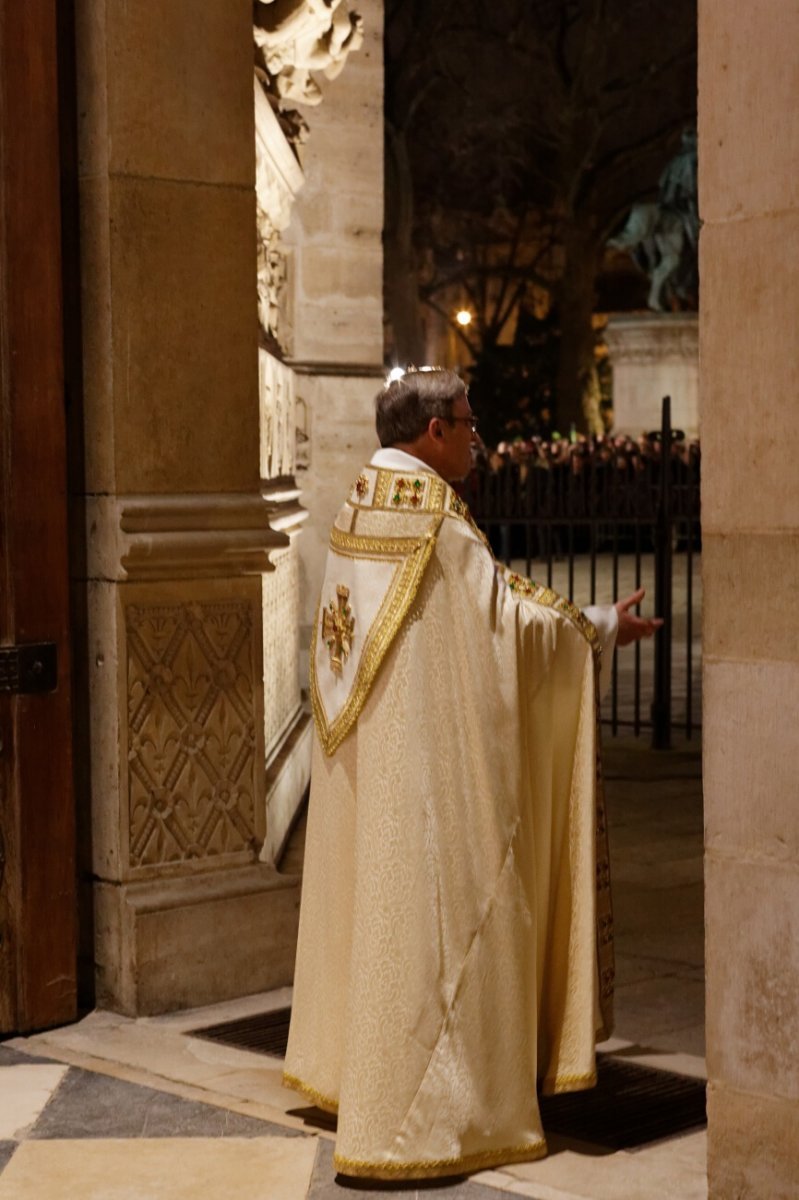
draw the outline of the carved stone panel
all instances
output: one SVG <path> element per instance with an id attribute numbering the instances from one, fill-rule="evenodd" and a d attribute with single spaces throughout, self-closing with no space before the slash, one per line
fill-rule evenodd
<path id="1" fill-rule="evenodd" d="M 287 253 L 281 242 L 279 234 L 259 204 L 257 210 L 257 290 L 259 322 L 264 333 L 281 352 L 291 353 L 290 323 L 285 319 L 285 301 L 288 278 L 288 264 Z"/>
<path id="2" fill-rule="evenodd" d="M 273 556 L 275 570 L 263 578 L 263 634 L 265 741 L 267 759 L 280 741 L 281 736 L 296 715 L 300 705 L 298 624 L 300 608 L 299 591 L 299 568 L 297 548 L 293 543 L 290 549 Z"/>
<path id="3" fill-rule="evenodd" d="M 293 475 L 296 468 L 296 393 L 294 372 L 262 348 L 259 352 L 259 382 L 261 438 L 261 475 L 263 480 Z"/>
<path id="4" fill-rule="evenodd" d="M 260 701 L 261 633 L 259 585 L 247 582 L 226 599 L 219 589 L 173 601 L 134 600 L 136 590 L 124 607 L 127 668 L 127 744 L 128 854 L 130 874 L 163 874 L 166 868 L 189 870 L 256 859 L 263 839 L 263 814 L 258 811 L 263 767 L 262 706 Z"/>
<path id="5" fill-rule="evenodd" d="M 265 340 L 282 354 L 292 354 L 291 296 L 287 285 L 289 281 L 289 257 L 279 235 L 289 224 L 293 202 L 304 181 L 303 172 L 278 117 L 273 111 L 257 78 L 255 84 L 255 123 L 257 230 L 257 288 L 259 321 Z"/>

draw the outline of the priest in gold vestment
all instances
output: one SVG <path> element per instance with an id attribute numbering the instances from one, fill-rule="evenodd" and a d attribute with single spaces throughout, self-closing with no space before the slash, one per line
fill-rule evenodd
<path id="1" fill-rule="evenodd" d="M 619 643 L 650 634 L 657 623 L 633 616 L 630 608 L 640 597 L 588 613 L 498 564 L 450 482 L 468 472 L 474 423 L 465 386 L 451 371 L 410 372 L 385 387 L 377 398 L 378 451 L 357 478 L 334 524 L 311 650 L 311 691 L 316 729 L 292 1018 L 283 1082 L 338 1117 L 335 1166 L 343 1174 L 381 1179 L 421 1178 L 457 1174 L 542 1157 L 546 1152 L 537 1095 L 588 1088 L 595 1083 L 595 1041 L 610 1032 L 613 985 L 612 925 L 607 838 L 598 766 L 597 700 L 601 660 Z"/>

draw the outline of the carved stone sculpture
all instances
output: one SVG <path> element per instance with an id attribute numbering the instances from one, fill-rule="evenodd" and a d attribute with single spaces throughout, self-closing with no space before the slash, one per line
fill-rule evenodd
<path id="1" fill-rule="evenodd" d="M 363 22 L 359 15 L 348 10 L 345 0 L 257 0 L 255 16 L 255 41 L 260 50 L 264 67 L 274 93 L 281 101 L 291 101 L 314 105 L 321 102 L 321 90 L 310 72 L 321 71 L 332 80 L 340 73 L 350 52 L 359 48 L 363 40 Z"/>
<path id="2" fill-rule="evenodd" d="M 265 333 L 270 334 L 280 348 L 285 349 L 281 315 L 281 301 L 287 279 L 287 268 L 285 252 L 279 234 L 266 212 L 258 205 L 257 214 L 257 284 L 259 321 Z"/>
<path id="3" fill-rule="evenodd" d="M 681 149 L 667 165 L 659 179 L 660 204 L 663 209 L 681 217 L 686 236 L 695 248 L 698 242 L 699 222 L 698 210 L 697 147 L 697 135 L 695 130 L 687 129 L 682 134 Z"/>
<path id="4" fill-rule="evenodd" d="M 303 175 L 294 153 L 287 143 L 279 118 L 260 85 L 256 84 L 255 93 L 257 229 L 257 281 L 259 322 L 269 344 L 281 354 L 291 354 L 291 323 L 288 317 L 285 290 L 287 278 L 287 258 L 280 234 L 289 224 L 293 201 L 303 182 Z"/>
<path id="5" fill-rule="evenodd" d="M 634 204 L 623 230 L 607 244 L 611 247 L 628 251 L 635 262 L 651 278 L 647 305 L 656 312 L 671 308 L 691 308 L 696 306 L 698 229 L 696 133 L 690 129 L 683 134 L 682 149 L 667 165 L 660 177 L 658 201 Z"/>

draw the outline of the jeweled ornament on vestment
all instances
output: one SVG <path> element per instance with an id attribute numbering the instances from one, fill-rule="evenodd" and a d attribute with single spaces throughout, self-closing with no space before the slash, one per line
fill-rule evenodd
<path id="1" fill-rule="evenodd" d="M 330 666 L 334 673 L 341 674 L 343 665 L 350 654 L 355 621 L 351 608 L 348 603 L 350 589 L 343 585 L 336 585 L 336 600 L 331 600 L 323 612 L 322 623 L 322 635 L 330 654 Z"/>
<path id="2" fill-rule="evenodd" d="M 413 509 L 418 508 L 422 501 L 425 485 L 422 479 L 416 478 L 409 480 L 399 477 L 395 482 L 393 494 L 391 498 L 392 505 L 396 507 L 409 507 Z"/>

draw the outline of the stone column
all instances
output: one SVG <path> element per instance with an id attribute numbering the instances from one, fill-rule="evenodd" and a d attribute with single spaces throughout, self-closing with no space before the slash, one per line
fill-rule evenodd
<path id="1" fill-rule="evenodd" d="M 294 207 L 291 224 L 285 234 L 293 277 L 293 355 L 303 446 L 297 478 L 309 516 L 300 543 L 300 580 L 303 608 L 302 647 L 307 648 L 314 608 L 320 589 L 329 528 L 352 480 L 377 446 L 374 430 L 373 399 L 383 378 L 382 226 L 383 222 L 383 20 L 381 0 L 368 0 L 357 5 L 364 22 L 364 44 L 348 58 L 345 71 L 331 84 L 322 82 L 325 102 L 313 112 L 311 137 L 303 150 L 304 187 Z"/>
<path id="2" fill-rule="evenodd" d="M 280 876 L 269 861 L 259 861 L 266 834 L 263 592 L 291 538 L 274 518 L 281 496 L 262 493 L 256 279 L 252 8 L 250 0 L 205 0 L 200 8 L 187 0 L 77 1 L 85 454 L 92 847 L 98 1004 L 134 1014 L 191 1006 L 285 983 L 292 975 L 298 899 L 298 881 Z"/>
<path id="3" fill-rule="evenodd" d="M 699 44 L 701 268 L 700 369 L 703 444 L 704 732 L 706 827 L 707 1016 L 710 1196 L 716 1200 L 785 1200 L 796 1195 L 799 1172 L 799 797 L 796 780 L 799 751 L 799 430 L 796 395 L 799 390 L 799 117 L 797 113 L 798 0 L 765 0 L 756 6 L 699 0 Z"/>

